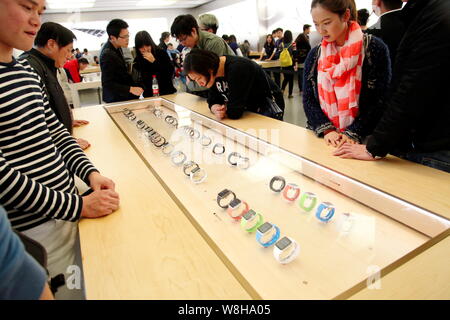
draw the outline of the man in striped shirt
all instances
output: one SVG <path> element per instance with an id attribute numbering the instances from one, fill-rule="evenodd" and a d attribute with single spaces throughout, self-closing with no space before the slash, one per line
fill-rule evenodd
<path id="1" fill-rule="evenodd" d="M 43 0 L 1 0 L 0 5 L 0 204 L 4 206 L 13 227 L 44 245 L 48 253 L 48 269 L 51 276 L 66 272 L 68 267 L 75 264 L 75 248 L 77 237 L 77 221 L 82 217 L 93 218 L 112 214 L 119 207 L 119 197 L 111 180 L 100 175 L 63 125 L 58 120 L 50 107 L 40 78 L 25 60 L 16 61 L 12 56 L 13 48 L 26 51 L 30 49 L 41 24 L 40 16 L 45 9 Z M 78 175 L 94 191 L 85 197 L 77 195 L 73 175 Z M 63 298 L 80 297 L 80 290 L 70 290 L 62 289 Z"/>

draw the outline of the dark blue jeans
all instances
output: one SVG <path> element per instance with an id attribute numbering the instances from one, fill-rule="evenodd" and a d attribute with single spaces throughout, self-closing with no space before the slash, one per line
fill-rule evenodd
<path id="1" fill-rule="evenodd" d="M 450 150 L 445 150 L 429 153 L 409 153 L 401 155 L 401 157 L 407 160 L 411 161 L 433 168 L 450 173 Z"/>

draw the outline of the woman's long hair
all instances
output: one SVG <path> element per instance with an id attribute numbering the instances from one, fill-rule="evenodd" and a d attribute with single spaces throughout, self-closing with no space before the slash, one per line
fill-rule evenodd
<path id="1" fill-rule="evenodd" d="M 157 47 L 152 38 L 150 34 L 146 31 L 141 31 L 136 34 L 135 39 L 135 45 L 136 57 L 143 58 L 143 57 L 139 49 L 145 46 L 150 46 L 151 48 L 152 54 L 155 55 L 157 48 Z"/>

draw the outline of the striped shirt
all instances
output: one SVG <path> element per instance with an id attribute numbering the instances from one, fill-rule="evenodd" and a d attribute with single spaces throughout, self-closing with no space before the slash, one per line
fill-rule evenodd
<path id="1" fill-rule="evenodd" d="M 81 197 L 77 193 L 73 177 L 74 173 L 89 185 L 88 176 L 96 170 L 74 139 L 58 120 L 50 107 L 40 78 L 33 70 L 26 60 L 14 60 L 10 63 L 0 63 L 0 203 L 6 209 L 13 228 L 19 231 L 25 231 L 42 224 L 52 219 L 62 220 L 74 222 L 80 219 L 83 202 Z"/>

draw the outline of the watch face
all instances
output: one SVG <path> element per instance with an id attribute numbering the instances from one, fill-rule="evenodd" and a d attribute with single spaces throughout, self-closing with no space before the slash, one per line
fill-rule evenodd
<path id="1" fill-rule="evenodd" d="M 287 248 L 292 242 L 289 238 L 285 237 L 284 237 L 276 243 L 276 247 L 280 250 L 283 250 Z"/>
<path id="2" fill-rule="evenodd" d="M 273 227 L 271 223 L 267 222 L 265 223 L 258 228 L 258 231 L 263 234 L 270 230 Z"/>
<path id="3" fill-rule="evenodd" d="M 249 210 L 244 216 L 243 214 L 243 218 L 248 221 L 250 221 L 256 214 L 257 213 L 253 210 Z"/>
<path id="4" fill-rule="evenodd" d="M 241 204 L 241 200 L 240 200 L 236 198 L 237 199 L 235 199 L 229 204 L 231 208 L 235 208 L 239 206 Z"/>
<path id="5" fill-rule="evenodd" d="M 218 196 L 221 198 L 223 198 L 229 195 L 230 194 L 230 190 L 226 189 L 225 189 L 219 193 Z"/>
<path id="6" fill-rule="evenodd" d="M 190 172 L 193 174 L 194 174 L 199 171 L 200 171 L 200 167 L 196 167 Z"/>

